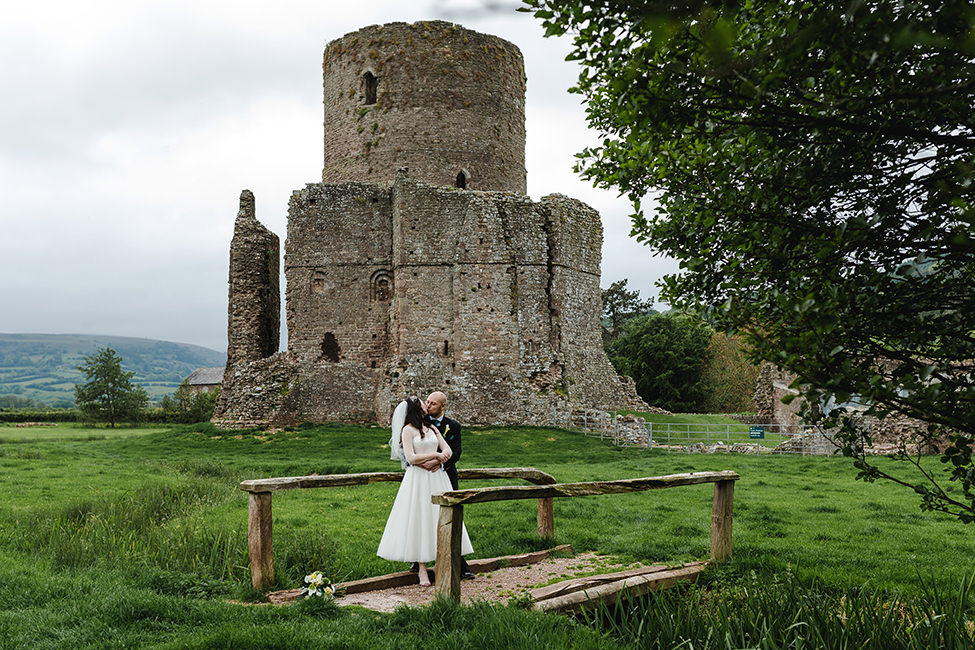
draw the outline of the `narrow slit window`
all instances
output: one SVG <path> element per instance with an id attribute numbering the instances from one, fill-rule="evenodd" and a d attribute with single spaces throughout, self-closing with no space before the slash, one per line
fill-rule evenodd
<path id="1" fill-rule="evenodd" d="M 365 104 L 369 105 L 377 103 L 378 79 L 372 72 L 365 72 L 363 76 L 364 82 L 364 86 Z"/>

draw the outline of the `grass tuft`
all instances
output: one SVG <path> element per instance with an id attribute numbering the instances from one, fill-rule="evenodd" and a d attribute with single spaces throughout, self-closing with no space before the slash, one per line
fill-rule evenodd
<path id="1" fill-rule="evenodd" d="M 624 598 L 583 615 L 583 619 L 595 628 L 609 634 L 627 647 L 658 650 L 687 647 L 705 650 L 732 648 L 761 648 L 771 650 L 853 648 L 884 650 L 935 648 L 970 648 L 975 641 L 971 624 L 971 600 L 975 578 L 963 578 L 951 597 L 934 590 L 922 595 L 902 598 L 883 596 L 876 592 L 834 592 L 817 584 L 803 585 L 792 572 L 787 571 L 768 580 L 753 574 L 748 580 L 734 584 L 711 583 L 699 586 L 653 593 L 640 598 Z"/>

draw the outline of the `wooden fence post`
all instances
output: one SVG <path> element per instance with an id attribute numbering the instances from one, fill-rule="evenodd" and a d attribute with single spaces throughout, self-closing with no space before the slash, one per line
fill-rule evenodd
<path id="1" fill-rule="evenodd" d="M 550 539 L 554 537 L 554 498 L 538 498 L 537 527 L 538 537 L 544 539 Z"/>
<path id="2" fill-rule="evenodd" d="M 272 541 L 272 492 L 250 492 L 249 496 L 248 529 L 248 543 L 253 589 L 262 591 L 274 583 L 274 565 Z"/>
<path id="3" fill-rule="evenodd" d="M 711 562 L 716 563 L 722 562 L 730 557 L 732 550 L 733 495 L 735 481 L 731 480 L 715 482 L 713 502 L 711 536 Z"/>
<path id="4" fill-rule="evenodd" d="M 437 595 L 443 595 L 456 602 L 460 602 L 460 570 L 461 548 L 463 517 L 463 506 L 441 506 L 439 510 L 439 517 L 437 539 L 437 554 L 435 576 L 435 590 Z"/>

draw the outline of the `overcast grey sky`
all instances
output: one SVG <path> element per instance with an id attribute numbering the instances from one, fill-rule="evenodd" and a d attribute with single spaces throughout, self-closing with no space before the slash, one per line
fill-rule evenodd
<path id="1" fill-rule="evenodd" d="M 573 155 L 598 137 L 587 129 L 579 98 L 566 92 L 576 79 L 575 65 L 564 62 L 568 42 L 545 38 L 533 17 L 511 11 L 484 12 L 477 0 L 280 0 L 54 1 L 7 3 L 0 26 L 0 303 L 0 332 L 112 334 L 170 340 L 225 350 L 229 244 L 241 189 L 251 189 L 256 197 L 258 219 L 285 240 L 289 193 L 321 178 L 322 155 L 321 58 L 325 43 L 369 24 L 443 18 L 514 42 L 524 53 L 527 76 L 527 161 L 529 194 L 536 199 L 553 191 L 579 198 L 601 211 L 604 229 L 602 287 L 624 277 L 645 297 L 656 296 L 655 280 L 677 267 L 629 238 L 629 204 L 611 192 L 595 190 L 572 173 Z M 517 6 L 512 0 L 501 0 L 494 5 Z"/>

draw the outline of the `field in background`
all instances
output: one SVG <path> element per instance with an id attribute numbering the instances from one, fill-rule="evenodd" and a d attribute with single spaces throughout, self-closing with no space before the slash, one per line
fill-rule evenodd
<path id="1" fill-rule="evenodd" d="M 77 367 L 83 363 L 83 357 L 103 347 L 112 347 L 122 357 L 124 370 L 135 372 L 134 381 L 145 388 L 153 401 L 173 392 L 186 377 L 197 368 L 223 366 L 227 360 L 224 353 L 194 345 L 131 337 L 61 334 L 16 334 L 0 333 L 0 395 L 13 395 L 41 402 L 53 407 L 70 407 L 74 401 L 73 387 L 84 378 Z"/>

